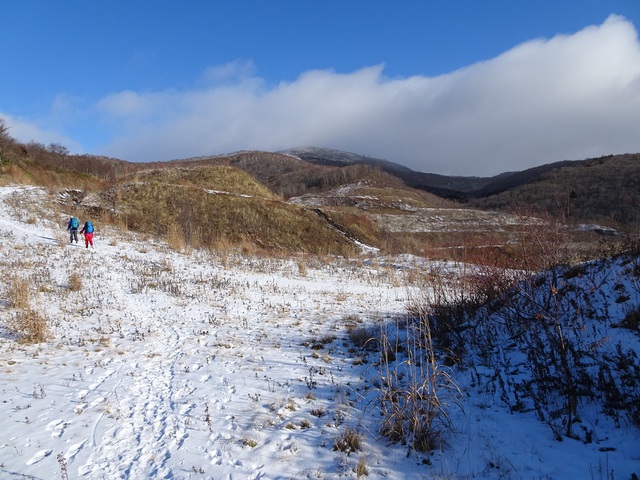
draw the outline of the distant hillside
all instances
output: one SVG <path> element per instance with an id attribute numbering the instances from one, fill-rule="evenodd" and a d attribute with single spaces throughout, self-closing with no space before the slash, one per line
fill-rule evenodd
<path id="1" fill-rule="evenodd" d="M 430 173 L 417 172 L 402 165 L 386 160 L 374 158 L 327 148 L 308 147 L 285 150 L 280 152 L 315 164 L 324 165 L 340 166 L 361 164 L 377 166 L 382 170 L 402 179 L 408 186 L 422 189 L 443 197 L 456 199 L 465 198 L 467 192 L 477 191 L 508 174 L 504 174 L 489 178 L 475 177 L 447 176 Z"/>
<path id="2" fill-rule="evenodd" d="M 528 206 L 539 212 L 545 212 L 571 222 L 600 223 L 631 232 L 637 232 L 639 222 L 640 200 L 640 154 L 612 155 L 594 159 L 555 162 L 518 172 L 506 172 L 493 177 L 453 177 L 417 172 L 392 162 L 329 149 L 310 147 L 283 152 L 298 158 L 321 165 L 375 165 L 387 172 L 400 178 L 409 186 L 430 192 L 441 197 L 459 201 L 471 207 L 483 209 L 512 210 L 517 207 Z"/>
<path id="3" fill-rule="evenodd" d="M 195 158 L 154 164 L 148 164 L 155 168 L 169 168 L 177 166 L 224 165 L 237 167 L 248 173 L 275 192 L 287 198 L 313 192 L 325 191 L 342 185 L 367 179 L 379 183 L 383 183 L 391 185 L 405 185 L 397 176 L 391 175 L 374 166 L 360 163 L 346 163 L 341 165 L 317 164 L 286 154 L 257 151 L 244 151 L 227 155 Z"/>

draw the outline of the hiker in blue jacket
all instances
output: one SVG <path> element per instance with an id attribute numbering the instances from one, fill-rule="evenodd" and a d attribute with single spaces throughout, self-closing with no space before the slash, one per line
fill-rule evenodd
<path id="1" fill-rule="evenodd" d="M 67 231 L 71 232 L 70 233 L 70 238 L 69 243 L 73 243 L 74 239 L 76 244 L 78 243 L 78 232 L 79 222 L 77 218 L 75 217 L 71 217 L 68 222 L 67 227 Z"/>

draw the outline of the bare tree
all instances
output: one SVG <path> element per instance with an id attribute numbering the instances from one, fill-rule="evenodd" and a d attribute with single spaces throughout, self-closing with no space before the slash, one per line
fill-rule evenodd
<path id="1" fill-rule="evenodd" d="M 9 128 L 4 120 L 5 119 L 0 118 L 0 160 L 2 160 L 7 149 L 12 143 L 12 138 L 10 137 L 8 132 Z"/>
<path id="2" fill-rule="evenodd" d="M 56 143 L 52 143 L 48 145 L 47 150 L 51 152 L 60 156 L 65 156 L 69 154 L 69 150 L 63 145 Z"/>

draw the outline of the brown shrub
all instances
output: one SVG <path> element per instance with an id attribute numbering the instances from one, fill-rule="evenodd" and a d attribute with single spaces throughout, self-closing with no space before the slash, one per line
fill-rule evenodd
<path id="1" fill-rule="evenodd" d="M 83 285 L 83 281 L 81 273 L 77 272 L 73 272 L 69 275 L 68 280 L 68 287 L 70 291 L 75 291 L 73 292 L 79 291 L 82 289 Z"/>
<path id="2" fill-rule="evenodd" d="M 21 343 L 31 344 L 44 342 L 48 337 L 48 327 L 46 319 L 38 311 L 28 308 L 18 312 L 14 318 L 9 322 L 9 331 L 14 334 Z"/>
<path id="3" fill-rule="evenodd" d="M 27 309 L 30 305 L 30 286 L 28 280 L 19 276 L 15 275 L 9 278 L 7 294 L 10 306 L 19 309 Z"/>

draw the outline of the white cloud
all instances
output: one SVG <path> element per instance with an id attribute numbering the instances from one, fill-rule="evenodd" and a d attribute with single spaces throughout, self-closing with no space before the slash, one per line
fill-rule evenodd
<path id="1" fill-rule="evenodd" d="M 19 118 L 0 112 L 0 119 L 3 119 L 8 129 L 9 136 L 19 142 L 25 143 L 36 142 L 44 145 L 55 144 L 60 144 L 64 146 L 74 153 L 78 153 L 82 152 L 81 146 L 76 142 L 67 136 L 51 129 L 41 127 L 37 123 Z"/>
<path id="2" fill-rule="evenodd" d="M 226 81 L 232 81 L 249 78 L 253 75 L 256 69 L 254 63 L 249 60 L 237 60 L 223 65 L 215 66 L 208 68 L 201 77 L 201 81 L 211 84 L 212 83 L 218 83 Z"/>
<path id="3" fill-rule="evenodd" d="M 419 171 L 463 175 L 489 175 L 565 159 L 578 159 L 606 154 L 640 151 L 640 138 L 636 133 L 640 122 L 640 45 L 632 23 L 613 15 L 600 26 L 590 26 L 577 33 L 526 42 L 497 57 L 439 77 L 386 78 L 380 65 L 345 74 L 322 70 L 305 72 L 294 81 L 271 86 L 253 75 L 253 65 L 247 61 L 209 69 L 200 79 L 204 86 L 188 91 L 140 92 L 126 91 L 103 98 L 98 105 L 100 112 L 120 127 L 117 135 L 104 153 L 130 160 L 162 160 L 251 149 L 273 150 L 302 145 L 324 146 L 370 155 L 404 164 Z"/>

